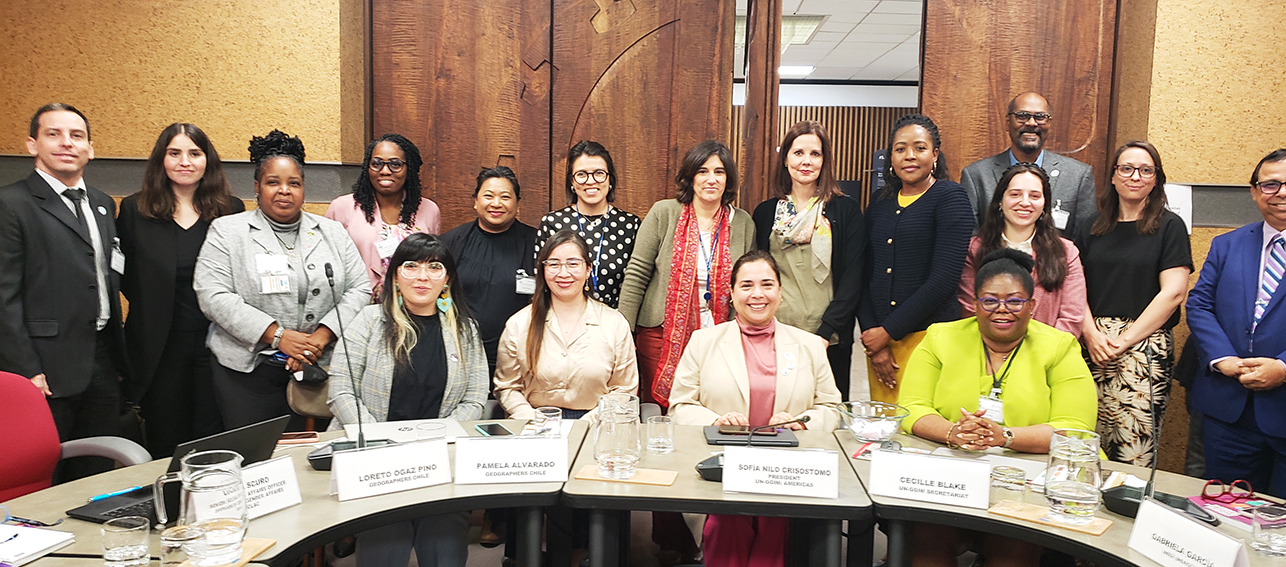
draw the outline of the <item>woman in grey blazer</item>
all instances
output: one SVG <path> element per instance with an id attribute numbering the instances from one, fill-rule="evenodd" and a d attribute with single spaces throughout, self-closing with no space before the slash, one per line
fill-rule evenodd
<path id="1" fill-rule="evenodd" d="M 207 343 L 214 357 L 213 378 L 215 393 L 225 426 L 231 429 L 292 413 L 286 399 L 286 386 L 292 374 L 308 365 L 324 364 L 331 345 L 341 328 L 340 319 L 349 323 L 368 300 L 370 285 L 357 250 L 340 223 L 302 211 L 304 199 L 303 144 L 298 140 L 275 130 L 266 137 L 253 137 L 249 150 L 255 166 L 255 189 L 259 209 L 215 219 L 197 258 L 193 285 L 201 311 L 214 324 Z M 295 414 L 290 429 L 303 429 L 304 418 Z"/>
<path id="2" fill-rule="evenodd" d="M 328 403 L 335 417 L 332 430 L 357 421 L 359 413 L 363 422 L 445 418 L 463 421 L 480 419 L 488 390 L 488 364 L 477 326 L 465 302 L 455 263 L 443 242 L 430 234 L 416 233 L 407 237 L 393 253 L 382 287 L 380 303 L 365 307 L 348 327 L 332 361 Z M 450 513 L 393 524 L 358 534 L 357 565 L 406 565 L 414 546 L 420 567 L 464 566 L 467 558 L 468 513 Z"/>

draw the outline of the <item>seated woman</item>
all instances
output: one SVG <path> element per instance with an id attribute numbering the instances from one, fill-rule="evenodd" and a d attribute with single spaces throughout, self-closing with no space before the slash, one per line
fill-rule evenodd
<path id="1" fill-rule="evenodd" d="M 487 392 L 487 363 L 476 323 L 470 318 L 452 257 L 438 237 L 416 232 L 401 242 L 392 255 L 383 284 L 379 303 L 365 307 L 346 327 L 345 337 L 338 342 L 332 362 L 328 404 L 334 416 L 332 430 L 357 421 L 359 414 L 364 422 L 446 418 L 462 421 L 480 419 Z M 420 566 L 465 566 L 467 555 L 468 514 L 463 512 L 431 516 L 376 528 L 358 535 L 357 565 L 407 565 L 413 547 Z M 349 370 L 360 385 L 361 392 L 354 394 Z"/>
<path id="2" fill-rule="evenodd" d="M 532 419 L 537 407 L 560 407 L 565 419 L 592 418 L 600 396 L 616 392 L 636 393 L 639 379 L 633 339 L 627 322 L 619 312 L 591 298 L 586 282 L 590 277 L 590 248 L 582 238 L 568 228 L 555 233 L 544 244 L 537 258 L 536 289 L 530 306 L 524 308 L 508 320 L 499 342 L 495 378 L 495 395 L 512 419 Z"/>
<path id="3" fill-rule="evenodd" d="M 771 254 L 758 249 L 741 256 L 732 267 L 732 299 L 736 320 L 694 332 L 677 368 L 670 400 L 670 411 L 676 423 L 690 425 L 743 425 L 758 426 L 788 422 L 803 416 L 811 417 L 806 426 L 795 422 L 784 427 L 830 432 L 838 425 L 837 405 L 841 399 L 827 357 L 827 341 L 810 332 L 777 322 L 775 316 L 781 301 L 779 270 Z M 710 515 L 703 529 L 703 548 L 705 566 L 785 565 L 789 524 L 786 518 Z"/>
<path id="4" fill-rule="evenodd" d="M 1052 431 L 1063 428 L 1091 429 L 1097 412 L 1095 387 L 1074 336 L 1031 319 L 1035 307 L 1032 257 L 1020 251 L 1002 247 L 981 260 L 974 288 L 976 317 L 932 325 L 910 359 L 898 402 L 910 411 L 902 426 L 906 432 L 953 447 L 976 451 L 999 446 L 1026 453 L 1048 453 Z M 1042 551 L 1041 546 L 991 534 L 981 534 L 947 526 L 920 523 L 913 525 L 913 565 L 953 566 L 966 541 L 975 541 L 990 565 L 1037 565 Z"/>

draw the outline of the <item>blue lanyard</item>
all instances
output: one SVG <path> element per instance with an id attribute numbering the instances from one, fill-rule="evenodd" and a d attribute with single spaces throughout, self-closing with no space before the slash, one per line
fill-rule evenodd
<path id="1" fill-rule="evenodd" d="M 601 254 L 601 250 L 605 234 L 600 234 L 593 258 L 591 276 L 591 286 L 596 296 L 598 292 L 598 281 L 599 265 Z M 577 215 L 578 227 L 583 238 L 588 238 L 582 219 L 584 218 L 579 212 L 579 206 L 574 207 Z M 606 213 L 600 218 L 602 221 L 603 233 L 606 229 Z M 608 213 L 612 210 L 609 206 Z"/>
<path id="2" fill-rule="evenodd" d="M 703 297 L 706 302 L 711 301 L 712 297 L 711 287 L 712 271 L 712 266 L 715 250 L 726 216 L 724 216 L 719 222 L 712 236 L 708 255 L 706 249 L 700 242 L 700 231 L 698 231 L 698 245 L 702 253 L 703 259 L 706 265 L 707 271 L 705 290 Z"/>

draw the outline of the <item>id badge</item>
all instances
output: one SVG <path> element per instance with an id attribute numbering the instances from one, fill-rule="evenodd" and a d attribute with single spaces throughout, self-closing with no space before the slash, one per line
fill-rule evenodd
<path id="1" fill-rule="evenodd" d="M 386 259 L 391 257 L 401 242 L 397 238 L 389 236 L 377 242 L 376 243 L 376 248 L 380 259 Z"/>
<path id="2" fill-rule="evenodd" d="M 275 254 L 255 254 L 255 262 L 256 270 L 260 275 L 273 274 L 284 274 L 289 273 L 288 259 L 285 255 Z"/>
<path id="3" fill-rule="evenodd" d="M 267 295 L 285 293 L 291 292 L 291 285 L 290 276 L 285 274 L 272 274 L 261 276 L 261 294 Z"/>
<path id="4" fill-rule="evenodd" d="M 997 398 L 998 392 L 993 392 L 990 396 L 979 396 L 979 409 L 985 410 L 983 417 L 993 421 L 999 424 L 1004 424 L 1003 407 L 1003 401 Z"/>
<path id="5" fill-rule="evenodd" d="M 524 269 L 519 269 L 516 273 L 516 293 L 523 295 L 532 295 L 535 291 L 535 279 L 533 275 L 528 275 Z"/>
<path id="6" fill-rule="evenodd" d="M 111 269 L 119 274 L 123 275 L 125 267 L 125 258 L 123 253 L 120 248 L 119 239 L 114 239 L 110 259 L 110 265 Z"/>
<path id="7" fill-rule="evenodd" d="M 1070 213 L 1061 208 L 1061 200 L 1059 200 L 1051 210 L 1052 218 L 1057 229 L 1062 230 L 1066 228 L 1068 221 L 1070 217 Z"/>

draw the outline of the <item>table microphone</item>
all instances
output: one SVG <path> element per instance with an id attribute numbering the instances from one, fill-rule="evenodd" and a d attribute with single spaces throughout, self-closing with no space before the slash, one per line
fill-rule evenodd
<path id="1" fill-rule="evenodd" d="M 699 475 L 705 480 L 717 482 L 722 482 L 723 453 L 718 454 L 698 462 L 696 469 Z M 805 424 L 811 420 L 811 416 L 805 415 L 793 420 L 785 422 L 756 427 L 749 430 L 746 446 L 751 446 L 755 432 L 774 428 L 795 423 Z"/>
<path id="2" fill-rule="evenodd" d="M 747 441 L 746 446 L 751 446 L 755 432 L 771 429 L 779 428 L 783 426 L 795 423 L 805 424 L 811 420 L 811 416 L 805 415 L 789 421 L 761 426 L 752 428 L 747 436 Z"/>

